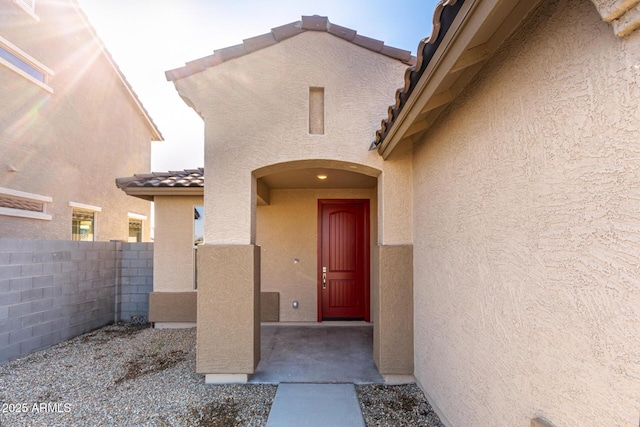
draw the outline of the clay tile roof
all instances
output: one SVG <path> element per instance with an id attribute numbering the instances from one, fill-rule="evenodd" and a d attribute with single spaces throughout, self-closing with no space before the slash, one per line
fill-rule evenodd
<path id="1" fill-rule="evenodd" d="M 420 41 L 417 52 L 418 52 L 417 62 L 406 70 L 404 80 L 404 87 L 397 90 L 395 98 L 396 103 L 388 108 L 388 117 L 382 121 L 381 127 L 376 133 L 376 137 L 373 146 L 379 146 L 384 140 L 399 115 L 405 104 L 424 72 L 464 2 L 464 0 L 441 0 L 436 7 L 433 18 L 433 25 L 432 34 L 428 37 Z M 383 49 L 389 49 L 386 45 Z"/>
<path id="2" fill-rule="evenodd" d="M 116 179 L 116 184 L 118 188 L 123 189 L 129 188 L 152 187 L 158 188 L 167 187 L 204 187 L 204 168 L 190 169 L 180 171 L 156 172 L 141 174 L 136 174 L 131 177 L 120 178 Z"/>
<path id="3" fill-rule="evenodd" d="M 271 29 L 271 32 L 244 40 L 242 44 L 221 49 L 215 50 L 213 55 L 187 62 L 185 66 L 164 72 L 168 81 L 175 81 L 203 71 L 207 68 L 267 47 L 308 31 L 323 31 L 367 49 L 400 61 L 411 66 L 416 63 L 416 58 L 408 51 L 387 46 L 381 41 L 358 35 L 356 31 L 352 29 L 333 24 L 325 17 L 315 15 L 313 16 L 302 16 L 301 20 Z"/>

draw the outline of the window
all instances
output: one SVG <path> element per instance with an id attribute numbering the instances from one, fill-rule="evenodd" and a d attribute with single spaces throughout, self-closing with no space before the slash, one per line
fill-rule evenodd
<path id="1" fill-rule="evenodd" d="M 95 241 L 95 224 L 96 222 L 95 213 L 101 211 L 100 207 L 74 202 L 69 202 L 69 206 L 73 207 L 72 216 L 72 240 L 83 241 Z"/>
<path id="2" fill-rule="evenodd" d="M 95 213 L 86 211 L 73 210 L 72 219 L 72 240 L 83 241 L 94 241 L 94 231 Z"/>
<path id="3" fill-rule="evenodd" d="M 129 219 L 129 233 L 128 242 L 142 242 L 142 221 L 134 219 Z"/>
<path id="4" fill-rule="evenodd" d="M 193 269 L 194 285 L 194 289 L 198 290 L 197 289 L 197 279 L 198 275 L 197 258 L 197 251 L 198 245 L 204 244 L 204 206 L 194 206 L 194 249 L 193 255 L 194 255 L 193 261 L 194 271 Z"/>
<path id="5" fill-rule="evenodd" d="M 128 242 L 142 242 L 143 220 L 147 220 L 147 216 L 139 214 L 128 212 L 129 231 Z"/>
<path id="6" fill-rule="evenodd" d="M 53 216 L 46 214 L 47 205 L 53 201 L 51 197 L 34 194 L 0 187 L 0 215 L 11 216 L 44 220 L 51 220 Z"/>
<path id="7" fill-rule="evenodd" d="M 53 71 L 48 68 L 14 45 L 7 40 L 0 36 L 0 63 L 14 72 L 51 93 L 54 91 L 47 84 L 49 77 L 54 75 Z"/>
<path id="8" fill-rule="evenodd" d="M 194 206 L 194 245 L 200 245 L 204 243 L 204 206 Z"/>

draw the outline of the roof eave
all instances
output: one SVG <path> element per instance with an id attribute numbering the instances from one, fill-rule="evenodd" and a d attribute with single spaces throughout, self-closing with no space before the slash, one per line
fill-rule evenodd
<path id="1" fill-rule="evenodd" d="M 77 2 L 77 0 L 72 0 L 72 4 L 86 27 L 89 31 L 110 65 L 113 69 L 139 111 L 142 115 L 143 119 L 150 130 L 152 141 L 165 141 L 161 133 L 146 109 L 142 104 L 140 100 L 130 84 L 98 35 L 93 25 L 89 22 L 88 18 Z"/>
<path id="2" fill-rule="evenodd" d="M 539 4 L 542 0 L 466 0 L 458 12 L 426 68 L 393 121 L 390 107 L 390 127 L 384 138 L 377 146 L 378 152 L 385 160 L 393 154 L 402 153 L 411 149 L 414 141 L 418 140 L 436 121 L 438 117 L 465 87 L 494 53 L 510 35 L 514 33 Z M 396 94 L 398 99 L 403 94 Z M 439 7 L 446 2 L 440 2 Z M 389 125 L 383 121 L 383 126 Z"/>
<path id="3" fill-rule="evenodd" d="M 140 198 L 145 200 L 154 201 L 156 196 L 204 196 L 204 187 L 124 187 L 126 188 L 121 188 L 127 195 Z"/>

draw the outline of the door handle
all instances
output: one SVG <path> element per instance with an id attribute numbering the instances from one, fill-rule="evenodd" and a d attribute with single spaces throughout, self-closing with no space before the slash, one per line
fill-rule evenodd
<path id="1" fill-rule="evenodd" d="M 326 267 L 323 267 L 322 280 L 322 286 L 323 290 L 326 289 Z"/>

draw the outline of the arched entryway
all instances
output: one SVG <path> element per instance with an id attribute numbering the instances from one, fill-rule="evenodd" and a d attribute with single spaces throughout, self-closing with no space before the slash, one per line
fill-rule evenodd
<path id="1" fill-rule="evenodd" d="M 373 324 L 372 353 L 375 364 L 387 380 L 387 375 L 411 375 L 413 370 L 411 278 L 411 245 L 385 244 L 380 234 L 385 226 L 389 237 L 405 239 L 406 227 L 395 227 L 400 221 L 392 216 L 383 225 L 380 211 L 397 212 L 401 219 L 406 213 L 395 208 L 403 205 L 404 196 L 393 192 L 405 175 L 405 163 L 393 164 L 388 173 L 366 165 L 343 161 L 317 159 L 285 162 L 254 169 L 251 174 L 251 193 L 237 185 L 236 206 L 216 204 L 232 194 L 225 188 L 224 176 L 214 183 L 218 189 L 208 189 L 206 193 L 214 197 L 205 202 L 213 214 L 222 207 L 226 210 L 207 226 L 214 226 L 216 243 L 204 245 L 198 252 L 199 277 L 198 286 L 198 346 L 197 371 L 207 374 L 207 382 L 242 382 L 248 380 L 260 361 L 261 323 L 261 298 L 264 293 L 278 293 L 277 320 L 281 323 L 315 323 L 322 319 L 321 296 L 324 263 L 319 253 L 322 215 L 320 201 L 337 204 L 367 203 L 366 220 L 357 226 L 364 224 L 369 234 L 366 272 L 369 293 L 366 308 L 369 313 L 354 316 L 361 321 L 370 319 Z M 244 236 L 250 236 L 250 244 L 244 243 Z M 340 227 L 350 228 L 349 219 Z M 252 203 L 245 202 L 250 193 Z M 237 227 L 244 222 L 246 228 Z"/>
<path id="2" fill-rule="evenodd" d="M 290 162 L 262 168 L 254 172 L 257 180 L 256 243 L 261 249 L 261 292 L 277 292 L 279 296 L 279 322 L 312 322 L 326 320 L 370 320 L 370 263 L 369 254 L 371 242 L 377 242 L 377 177 L 380 172 L 372 168 L 345 162 L 315 160 Z"/>
<path id="3" fill-rule="evenodd" d="M 346 162 L 314 160 L 272 165 L 253 172 L 257 179 L 256 245 L 260 247 L 262 312 L 278 312 L 278 323 L 263 324 L 261 329 L 262 359 L 250 381 L 329 382 L 374 382 L 383 380 L 373 361 L 373 335 L 370 320 L 370 244 L 377 241 L 377 177 L 380 171 L 364 166 Z M 274 300 L 279 306 L 274 309 Z"/>

